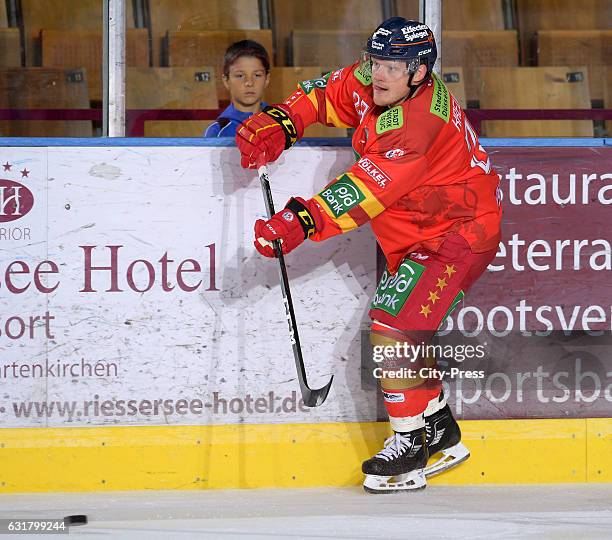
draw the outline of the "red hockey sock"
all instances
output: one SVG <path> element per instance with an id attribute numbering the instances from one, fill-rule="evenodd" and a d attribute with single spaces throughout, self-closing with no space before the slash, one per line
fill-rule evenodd
<path id="1" fill-rule="evenodd" d="M 398 389 L 383 389 L 383 393 L 386 409 L 390 417 L 401 418 L 416 416 L 424 413 L 428 405 L 430 400 L 439 396 L 441 385 L 434 388 L 425 384 L 419 387 L 400 390 Z"/>

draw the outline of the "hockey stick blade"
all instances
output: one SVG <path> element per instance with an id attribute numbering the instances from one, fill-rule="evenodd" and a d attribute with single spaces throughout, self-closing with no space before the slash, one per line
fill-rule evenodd
<path id="1" fill-rule="evenodd" d="M 307 385 L 305 380 L 304 385 L 301 389 L 302 397 L 304 404 L 309 407 L 316 407 L 323 404 L 327 397 L 332 385 L 334 376 L 332 375 L 327 385 L 318 389 L 310 389 Z"/>
<path id="2" fill-rule="evenodd" d="M 333 380 L 333 375 L 325 386 L 317 389 L 310 388 L 307 381 L 307 376 L 303 359 L 302 352 L 294 309 L 291 295 L 286 267 L 281 247 L 280 241 L 276 240 L 273 244 L 279 263 L 279 268 L 281 288 L 289 329 L 299 383 L 303 401 L 306 406 L 311 407 L 317 407 L 324 403 L 330 390 Z M 269 178 L 266 165 L 258 168 L 259 177 L 263 193 L 268 219 L 272 217 L 275 213 L 273 200 L 269 182 Z"/>

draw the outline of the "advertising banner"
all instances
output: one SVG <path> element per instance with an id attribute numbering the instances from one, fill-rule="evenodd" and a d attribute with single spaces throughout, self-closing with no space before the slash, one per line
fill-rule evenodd
<path id="1" fill-rule="evenodd" d="M 462 418 L 607 417 L 612 416 L 612 229 L 610 222 L 612 199 L 612 148 L 489 148 L 490 157 L 501 180 L 504 213 L 502 239 L 497 257 L 444 326 L 442 341 L 485 345 L 484 358 L 464 359 L 457 367 L 456 358 L 448 363 L 463 370 L 483 372 L 483 377 L 448 379 L 454 409 Z"/>
<path id="2" fill-rule="evenodd" d="M 328 244 L 309 243 L 287 262 L 308 371 L 312 385 L 322 384 L 335 372 L 337 381 L 326 407 L 311 410 L 301 405 L 287 323 L 279 283 L 277 262 L 259 257 L 253 246 L 253 222 L 264 215 L 263 195 L 255 172 L 241 169 L 235 148 L 2 148 L 0 160 L 4 167 L 0 188 L 2 211 L 0 228 L 0 426 L 40 426 L 325 421 L 376 418 L 375 393 L 362 391 L 347 379 L 359 377 L 359 334 L 365 326 L 368 301 L 375 286 L 375 243 L 368 228 Z M 280 209 L 293 193 L 307 196 L 349 165 L 351 149 L 313 151 L 296 147 L 270 169 L 276 204 Z"/>
<path id="3" fill-rule="evenodd" d="M 253 222 L 264 215 L 263 197 L 256 173 L 241 169 L 236 148 L 178 147 L 91 147 L 3 148 L 0 156 L 0 427 L 259 423 L 371 421 L 385 417 L 373 373 L 376 366 L 367 337 L 369 303 L 377 286 L 376 242 L 368 226 L 322 243 L 308 242 L 286 258 L 310 386 L 320 387 L 334 374 L 334 386 L 324 406 L 310 409 L 301 404 L 276 262 L 259 256 L 253 246 Z M 611 340 L 612 304 L 609 209 L 612 202 L 612 148 L 490 148 L 491 159 L 502 181 L 505 229 L 497 258 L 442 327 L 437 343 L 451 346 L 452 356 L 437 355 L 450 403 L 461 418 L 609 416 L 612 406 Z M 353 163 L 352 149 L 295 147 L 269 168 L 276 206 L 280 209 L 292 195 L 311 196 Z"/>

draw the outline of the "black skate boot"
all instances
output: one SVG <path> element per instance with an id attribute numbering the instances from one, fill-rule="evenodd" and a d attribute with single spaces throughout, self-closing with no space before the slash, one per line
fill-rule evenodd
<path id="1" fill-rule="evenodd" d="M 469 451 L 461 442 L 461 431 L 451 412 L 450 408 L 447 403 L 445 407 L 430 416 L 425 416 L 426 426 L 426 437 L 429 456 L 433 458 L 435 454 L 441 453 L 433 463 L 425 468 L 425 474 L 427 478 L 443 472 L 459 464 L 468 459 L 470 455 Z"/>
<path id="2" fill-rule="evenodd" d="M 387 439 L 384 444 L 385 448 L 362 464 L 362 470 L 365 475 L 364 488 L 367 493 L 389 493 L 410 490 L 418 490 L 426 487 L 426 482 L 424 474 L 424 469 L 428 460 L 425 432 L 424 427 L 404 434 L 396 433 Z"/>

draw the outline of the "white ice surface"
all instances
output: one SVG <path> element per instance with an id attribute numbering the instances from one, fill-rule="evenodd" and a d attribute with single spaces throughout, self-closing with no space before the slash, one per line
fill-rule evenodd
<path id="1" fill-rule="evenodd" d="M 300 539 L 435 539 L 442 538 L 465 539 L 612 539 L 612 484 L 586 485 L 541 486 L 475 486 L 465 487 L 431 486 L 420 492 L 368 496 L 360 488 L 281 490 L 249 490 L 161 492 L 157 491 L 84 494 L 28 494 L 0 495 L 0 518 L 61 518 L 70 514 L 87 514 L 89 521 L 88 525 L 72 528 L 70 535 L 127 539 L 258 539 L 277 538 Z"/>

